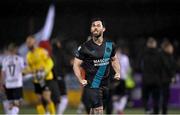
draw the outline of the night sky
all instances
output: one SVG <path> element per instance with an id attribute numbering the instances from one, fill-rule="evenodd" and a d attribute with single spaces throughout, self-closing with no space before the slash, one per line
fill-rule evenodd
<path id="1" fill-rule="evenodd" d="M 102 17 L 105 21 L 107 30 L 105 35 L 115 40 L 121 39 L 127 39 L 134 40 L 138 39 L 142 37 L 145 38 L 149 36 L 154 36 L 159 39 L 164 39 L 162 38 L 167 37 L 173 40 L 177 40 L 179 36 L 179 32 L 180 22 L 179 24 L 180 16 L 180 0 L 56 0 L 56 13 L 55 26 L 53 32 L 52 38 L 58 36 L 62 36 L 66 39 L 74 39 L 78 41 L 86 39 L 89 34 L 89 23 L 92 17 Z M 1 48 L 11 42 L 15 42 L 19 44 L 23 43 L 28 35 L 37 32 L 43 26 L 48 8 L 51 1 L 52 0 L 2 0 L 0 2 L 0 15 L 1 13 L 0 22 L 1 27 L 0 32 L 0 46 Z"/>

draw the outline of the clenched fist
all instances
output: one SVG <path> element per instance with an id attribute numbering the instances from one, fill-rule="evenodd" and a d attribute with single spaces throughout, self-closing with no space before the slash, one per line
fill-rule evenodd
<path id="1" fill-rule="evenodd" d="M 115 78 L 113 79 L 120 80 L 120 74 L 118 73 L 116 73 L 114 77 Z"/>
<path id="2" fill-rule="evenodd" d="M 81 80 L 80 83 L 83 85 L 81 86 L 86 86 L 88 84 L 87 81 L 88 80 L 83 80 L 85 79 Z"/>

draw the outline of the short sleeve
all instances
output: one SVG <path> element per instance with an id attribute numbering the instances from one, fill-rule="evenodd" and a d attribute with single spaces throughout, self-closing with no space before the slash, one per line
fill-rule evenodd
<path id="1" fill-rule="evenodd" d="M 114 57 L 116 53 L 117 49 L 117 48 L 114 42 L 112 44 L 112 50 L 111 57 Z"/>
<path id="2" fill-rule="evenodd" d="M 6 66 L 5 68 L 6 65 L 5 63 L 6 61 L 6 59 L 3 59 L 2 64 L 2 71 L 5 71 Z"/>
<path id="3" fill-rule="evenodd" d="M 25 67 L 25 63 L 23 58 L 20 58 L 20 60 L 21 68 L 24 69 Z"/>
<path id="4" fill-rule="evenodd" d="M 83 48 L 82 44 L 81 46 L 79 46 L 77 50 L 75 52 L 75 57 L 81 60 L 84 60 L 85 56 L 84 55 Z"/>

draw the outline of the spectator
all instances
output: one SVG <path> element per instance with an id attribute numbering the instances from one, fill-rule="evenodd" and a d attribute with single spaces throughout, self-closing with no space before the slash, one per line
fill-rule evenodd
<path id="1" fill-rule="evenodd" d="M 146 113 L 150 113 L 150 109 L 148 105 L 148 102 L 150 98 L 150 97 L 152 93 L 153 107 L 153 114 L 158 114 L 159 112 L 159 108 L 160 90 L 160 81 L 161 71 L 162 65 L 160 57 L 160 54 L 157 48 L 157 42 L 154 38 L 150 37 L 147 41 L 147 45 L 146 43 L 147 49 L 144 51 L 141 64 L 141 68 L 143 73 L 142 82 L 142 98 L 144 106 L 145 111 Z"/>
<path id="2" fill-rule="evenodd" d="M 162 58 L 163 62 L 162 71 L 162 75 L 161 82 L 162 80 L 161 89 L 162 102 L 161 104 L 162 114 L 167 114 L 168 108 L 168 103 L 170 95 L 170 87 L 171 81 L 172 83 L 175 79 L 176 65 L 174 58 L 173 59 L 173 55 L 174 49 L 172 44 L 168 41 L 164 41 L 162 44 Z"/>

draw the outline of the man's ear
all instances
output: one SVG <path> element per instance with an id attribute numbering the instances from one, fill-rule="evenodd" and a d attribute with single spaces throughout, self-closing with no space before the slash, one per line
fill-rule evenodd
<path id="1" fill-rule="evenodd" d="M 106 30 L 105 26 L 104 28 L 103 26 L 103 32 L 107 31 Z"/>

